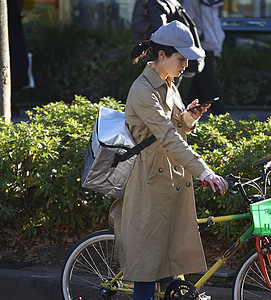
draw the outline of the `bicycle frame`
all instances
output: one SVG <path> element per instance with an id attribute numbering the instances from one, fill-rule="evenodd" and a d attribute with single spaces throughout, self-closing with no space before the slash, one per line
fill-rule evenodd
<path id="1" fill-rule="evenodd" d="M 254 228 L 253 224 L 231 247 L 227 250 L 226 251 L 218 260 L 198 281 L 194 286 L 199 290 L 206 282 L 222 265 L 224 263 L 231 257 L 248 238 L 252 235 Z M 212 222 L 223 222 L 236 220 L 247 219 L 252 219 L 252 217 L 251 213 L 245 213 L 247 214 L 243 214 L 224 216 L 216 217 L 212 217 Z M 206 223 L 208 219 L 204 218 L 206 219 L 198 219 L 198 223 Z"/>
<path id="2" fill-rule="evenodd" d="M 251 225 L 246 231 L 213 265 L 194 285 L 198 292 L 201 288 L 222 265 L 239 249 L 241 245 L 249 239 L 253 234 L 254 229 L 254 225 Z M 249 185 L 258 181 L 261 181 L 262 185 L 262 200 L 266 199 L 266 195 L 267 179 L 271 171 L 271 156 L 270 156 L 254 163 L 252 167 L 263 165 L 262 176 L 248 181 L 242 185 L 243 184 L 239 184 L 239 190 L 246 201 L 250 204 L 250 200 L 243 186 L 244 185 Z M 223 222 L 239 220 L 248 219 L 252 220 L 252 215 L 250 211 L 249 213 L 215 217 L 203 218 L 197 220 L 198 224 L 206 224 L 206 226 L 210 225 L 217 222 L 219 223 Z M 107 286 L 113 291 L 119 291 L 128 294 L 133 294 L 133 285 L 124 284 L 119 288 L 116 283 L 119 278 L 123 277 L 123 271 L 120 271 L 111 281 L 105 282 L 101 285 L 105 287 Z M 155 297 L 164 298 L 165 292 L 155 291 Z M 183 274 L 178 276 L 184 280 Z M 271 261 L 271 253 L 268 259 Z M 261 251 L 258 248 L 257 251 Z"/>
<path id="3" fill-rule="evenodd" d="M 198 291 L 202 287 L 215 272 L 228 260 L 249 237 L 253 234 L 254 227 L 253 225 L 225 252 L 218 260 L 194 285 Z M 218 223 L 237 220 L 250 219 L 252 220 L 252 216 L 250 212 L 249 213 L 232 215 L 224 216 L 213 217 L 198 219 L 198 224 L 209 222 Z M 100 285 L 104 287 L 108 286 L 111 291 L 115 291 L 122 292 L 126 294 L 133 294 L 133 285 L 125 284 L 121 287 L 120 287 L 115 283 L 124 276 L 122 269 L 113 279 L 107 282 L 107 281 Z M 164 298 L 164 292 L 155 291 L 155 297 Z"/>

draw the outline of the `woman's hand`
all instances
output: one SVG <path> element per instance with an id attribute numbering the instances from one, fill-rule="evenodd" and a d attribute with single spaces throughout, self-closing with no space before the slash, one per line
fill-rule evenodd
<path id="1" fill-rule="evenodd" d="M 199 119 L 198 118 L 203 115 L 202 114 L 206 112 L 207 110 L 211 105 L 212 104 L 207 104 L 201 107 L 198 107 L 197 109 L 198 103 L 199 105 L 199 100 L 197 99 L 193 100 L 191 104 L 189 104 L 187 108 L 191 109 L 192 108 L 196 108 L 190 111 L 187 112 L 195 119 Z"/>
<path id="2" fill-rule="evenodd" d="M 204 178 L 204 180 L 208 182 L 210 185 L 213 191 L 216 192 L 217 189 L 219 189 L 221 194 L 225 194 L 228 188 L 228 184 L 222 177 L 215 174 L 211 174 Z"/>

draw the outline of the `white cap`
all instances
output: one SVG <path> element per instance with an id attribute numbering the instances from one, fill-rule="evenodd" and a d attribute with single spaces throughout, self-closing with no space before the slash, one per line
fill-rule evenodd
<path id="1" fill-rule="evenodd" d="M 170 46 L 174 47 L 178 52 L 186 58 L 192 60 L 200 58 L 205 56 L 205 51 L 201 48 L 196 48 L 192 34 L 187 26 L 181 22 L 176 20 L 164 25 L 163 25 L 156 31 L 151 35 L 151 40 L 156 43 L 163 45 Z"/>

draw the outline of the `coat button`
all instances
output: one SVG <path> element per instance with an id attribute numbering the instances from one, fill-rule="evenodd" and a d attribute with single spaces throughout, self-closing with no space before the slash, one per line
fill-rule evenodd
<path id="1" fill-rule="evenodd" d="M 178 167 L 176 166 L 174 166 L 174 170 L 177 171 L 178 169 Z"/>
<path id="2" fill-rule="evenodd" d="M 158 169 L 161 174 L 163 172 L 163 168 L 160 168 Z"/>
<path id="3" fill-rule="evenodd" d="M 180 128 L 182 127 L 182 124 L 180 123 L 179 122 L 177 126 Z"/>
<path id="4" fill-rule="evenodd" d="M 190 181 L 189 183 L 188 181 L 186 184 L 187 187 L 190 187 L 191 185 Z"/>
<path id="5" fill-rule="evenodd" d="M 180 190 L 180 186 L 177 186 L 176 189 L 178 192 Z"/>

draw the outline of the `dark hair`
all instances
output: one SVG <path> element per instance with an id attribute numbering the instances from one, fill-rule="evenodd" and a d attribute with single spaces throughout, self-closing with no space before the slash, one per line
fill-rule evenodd
<path id="1" fill-rule="evenodd" d="M 137 63 L 139 59 L 147 55 L 153 60 L 157 60 L 159 51 L 162 50 L 164 51 L 166 56 L 169 57 L 173 55 L 171 54 L 178 52 L 174 47 L 170 46 L 162 45 L 148 40 L 144 40 L 133 47 L 130 52 L 129 59 L 133 61 L 133 63 Z"/>

